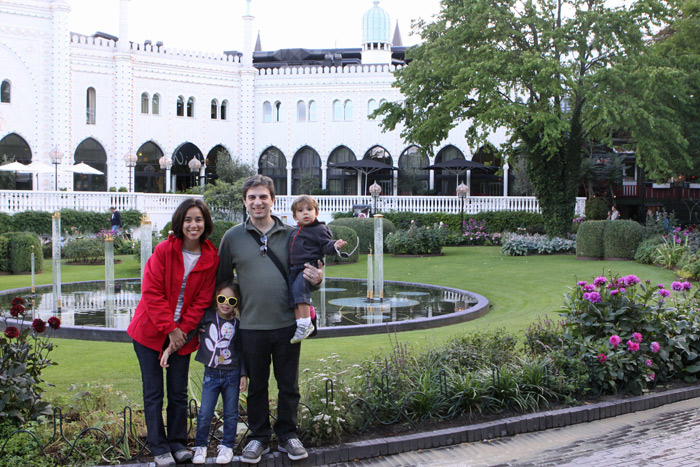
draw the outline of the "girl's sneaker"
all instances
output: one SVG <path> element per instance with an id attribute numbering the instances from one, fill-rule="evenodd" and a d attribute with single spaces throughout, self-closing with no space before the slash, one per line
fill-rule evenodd
<path id="1" fill-rule="evenodd" d="M 314 330 L 314 326 L 311 322 L 308 326 L 304 326 L 298 324 L 294 336 L 289 342 L 293 344 L 300 342 L 310 336 Z"/>
<path id="2" fill-rule="evenodd" d="M 207 448 L 206 446 L 199 446 L 194 448 L 194 456 L 192 460 L 193 465 L 194 464 L 205 464 L 206 462 Z"/>
<path id="3" fill-rule="evenodd" d="M 218 445 L 218 455 L 216 461 L 217 464 L 227 464 L 231 462 L 233 458 L 233 449 L 223 445 Z"/>

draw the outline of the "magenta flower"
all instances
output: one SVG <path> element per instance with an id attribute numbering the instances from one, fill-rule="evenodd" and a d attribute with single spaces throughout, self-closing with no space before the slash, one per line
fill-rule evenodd
<path id="1" fill-rule="evenodd" d="M 625 293 L 626 291 L 627 290 L 623 287 L 622 287 L 618 290 L 620 290 L 620 293 Z"/>
<path id="2" fill-rule="evenodd" d="M 613 296 L 617 295 L 619 292 L 619 290 L 618 289 L 614 289 L 610 291 L 610 295 Z"/>
<path id="3" fill-rule="evenodd" d="M 600 276 L 596 278 L 595 278 L 593 282 L 593 284 L 597 287 L 603 285 L 607 283 L 607 278 L 604 276 Z"/>
<path id="4" fill-rule="evenodd" d="M 609 340 L 609 343 L 616 349 L 621 342 L 621 338 L 617 335 L 612 335 Z"/>
<path id="5" fill-rule="evenodd" d="M 659 343 L 654 341 L 654 342 L 651 343 L 650 347 L 652 352 L 655 353 L 659 352 L 660 348 L 660 344 Z"/>
<path id="6" fill-rule="evenodd" d="M 630 275 L 625 277 L 625 282 L 626 280 L 627 285 L 634 285 L 639 283 L 642 281 L 635 275 Z"/>
<path id="7" fill-rule="evenodd" d="M 622 288 L 620 287 L 625 287 L 627 284 L 625 278 L 618 278 L 615 282 L 615 287 Z"/>
<path id="8" fill-rule="evenodd" d="M 583 293 L 583 296 L 582 296 L 584 300 L 588 300 L 590 296 L 590 293 L 588 292 Z"/>
<path id="9" fill-rule="evenodd" d="M 576 284 L 579 286 L 582 287 L 586 285 L 587 285 L 587 281 L 580 281 Z"/>
<path id="10" fill-rule="evenodd" d="M 669 291 L 665 289 L 659 289 L 658 292 L 662 297 L 666 297 L 670 296 L 670 291 Z"/>
<path id="11" fill-rule="evenodd" d="M 638 351 L 640 348 L 639 344 L 638 343 L 631 340 L 628 340 L 627 343 L 627 349 L 632 352 Z"/>
<path id="12" fill-rule="evenodd" d="M 641 333 L 635 332 L 632 337 L 635 342 L 640 343 L 643 341 L 643 337 L 642 337 Z"/>
<path id="13" fill-rule="evenodd" d="M 661 289 L 665 288 L 664 284 L 660 284 L 662 283 L 658 284 L 657 283 L 657 287 L 660 289 Z"/>
<path id="14" fill-rule="evenodd" d="M 603 363 L 605 362 L 607 358 L 605 354 L 602 353 L 597 356 L 599 357 L 597 357 L 600 362 Z"/>
<path id="15" fill-rule="evenodd" d="M 647 377 L 648 381 L 654 381 L 655 377 L 655 374 L 654 373 L 650 373 Z"/>
<path id="16" fill-rule="evenodd" d="M 595 288 L 592 284 L 588 284 L 584 286 L 583 285 L 582 290 L 585 292 L 592 292 L 596 289 Z"/>
<path id="17" fill-rule="evenodd" d="M 690 290 L 692 288 L 692 284 L 689 282 L 686 281 L 681 284 L 683 288 L 683 290 Z"/>
<path id="18" fill-rule="evenodd" d="M 681 291 L 683 290 L 683 286 L 681 282 L 675 281 L 672 284 L 672 290 L 675 291 Z"/>
<path id="19" fill-rule="evenodd" d="M 587 299 L 592 303 L 597 303 L 601 302 L 601 295 L 597 292 L 592 292 L 588 294 L 588 298 Z"/>
<path id="20" fill-rule="evenodd" d="M 649 359 L 648 358 L 645 362 L 645 363 L 647 367 L 651 367 L 652 365 L 652 361 Z"/>

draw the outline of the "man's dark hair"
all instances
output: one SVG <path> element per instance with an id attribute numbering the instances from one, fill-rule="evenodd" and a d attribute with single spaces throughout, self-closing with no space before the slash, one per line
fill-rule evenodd
<path id="1" fill-rule="evenodd" d="M 199 199 L 193 198 L 188 198 L 180 204 L 173 214 L 172 219 L 172 226 L 171 228 L 175 237 L 181 239 L 184 237 L 183 230 L 184 221 L 188 210 L 193 207 L 199 208 L 202 213 L 204 220 L 204 231 L 199 239 L 201 243 L 206 240 L 213 231 L 213 223 L 209 209 L 205 202 Z"/>
<path id="2" fill-rule="evenodd" d="M 245 200 L 248 190 L 253 187 L 258 186 L 265 186 L 269 190 L 271 198 L 274 199 L 275 195 L 274 181 L 269 177 L 262 175 L 258 174 L 250 177 L 244 182 L 242 189 L 243 199 Z"/>

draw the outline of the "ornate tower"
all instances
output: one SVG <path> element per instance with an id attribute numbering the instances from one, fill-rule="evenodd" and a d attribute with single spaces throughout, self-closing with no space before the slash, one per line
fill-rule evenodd
<path id="1" fill-rule="evenodd" d="M 380 0 L 373 0 L 374 5 L 363 17 L 363 29 L 362 64 L 391 64 L 391 24 L 389 15 L 385 10 L 378 6 Z"/>

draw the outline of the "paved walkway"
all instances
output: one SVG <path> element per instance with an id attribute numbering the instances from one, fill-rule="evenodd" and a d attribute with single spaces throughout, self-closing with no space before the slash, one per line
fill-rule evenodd
<path id="1" fill-rule="evenodd" d="M 371 466 L 383 467 L 474 466 L 594 466 L 601 467 L 613 465 L 670 466 L 676 467 L 700 465 L 700 449 L 697 444 L 700 439 L 700 399 L 691 399 L 653 409 L 565 427 L 478 442 L 412 452 L 348 463 L 332 464 L 338 467 Z"/>

